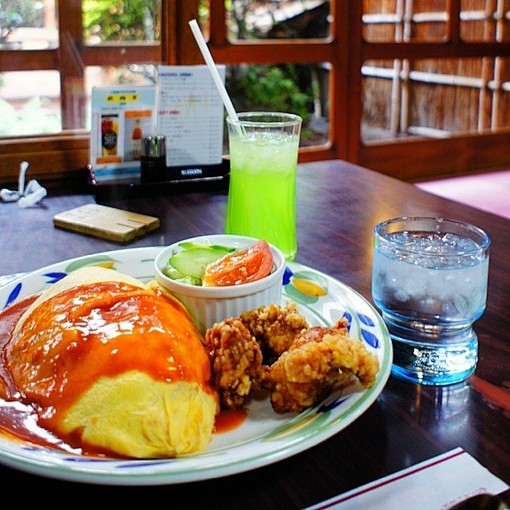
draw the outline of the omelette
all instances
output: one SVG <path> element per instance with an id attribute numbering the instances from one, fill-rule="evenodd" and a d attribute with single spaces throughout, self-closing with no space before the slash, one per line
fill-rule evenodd
<path id="1" fill-rule="evenodd" d="M 199 452 L 205 449 L 211 440 L 216 415 L 219 410 L 218 395 L 211 385 L 211 366 L 201 335 L 184 306 L 159 288 L 113 270 L 93 266 L 74 271 L 42 293 L 27 309 L 18 321 L 4 350 L 4 360 L 21 401 L 33 407 L 37 414 L 38 424 L 72 446 L 105 454 L 137 458 L 154 458 L 173 457 Z"/>

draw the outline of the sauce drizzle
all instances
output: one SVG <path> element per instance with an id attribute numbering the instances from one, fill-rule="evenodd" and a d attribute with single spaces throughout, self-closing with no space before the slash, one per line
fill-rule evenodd
<path id="1" fill-rule="evenodd" d="M 14 381 L 13 376 L 6 363 L 6 352 L 13 337 L 13 332 L 18 321 L 39 295 L 33 295 L 14 303 L 0 313 L 0 433 L 15 441 L 24 442 L 43 447 L 56 449 L 79 455 L 99 457 L 120 458 L 118 454 L 98 450 L 85 444 L 75 447 L 69 443 L 70 438 L 60 438 L 48 430 L 41 421 L 39 415 L 32 405 L 22 402 L 20 393 Z M 216 415 L 214 434 L 220 434 L 230 431 L 240 426 L 247 418 L 246 410 L 234 411 L 222 410 Z M 146 360 L 147 366 L 154 368 L 150 359 Z M 131 313 L 128 309 L 125 313 Z"/>

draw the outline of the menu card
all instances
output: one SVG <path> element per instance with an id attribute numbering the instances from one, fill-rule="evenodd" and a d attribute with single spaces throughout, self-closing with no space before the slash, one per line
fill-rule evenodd
<path id="1" fill-rule="evenodd" d="M 215 165 L 222 163 L 223 148 L 224 105 L 206 64 L 194 66 L 158 66 L 158 87 L 157 134 L 166 136 L 166 166 Z M 225 80 L 225 66 L 217 66 L 222 79 Z"/>
<path id="2" fill-rule="evenodd" d="M 143 137 L 154 132 L 155 124 L 156 86 L 130 86 L 96 87 L 92 88 L 91 103 L 91 129 L 90 162 L 94 170 L 96 180 L 102 181 L 140 175 L 140 160 Z"/>
<path id="3" fill-rule="evenodd" d="M 166 166 L 177 170 L 177 174 L 182 168 L 201 167 L 194 169 L 202 175 L 202 167 L 221 168 L 223 156 L 224 104 L 206 65 L 186 66 L 172 66 L 160 65 L 157 71 L 157 82 L 155 86 L 117 86 L 93 88 L 91 99 L 91 127 L 90 164 L 93 168 L 95 180 L 99 183 L 121 179 L 139 178 L 141 173 L 140 160 L 143 136 L 154 134 L 164 135 L 166 146 Z M 225 66 L 217 66 L 221 77 L 225 81 Z"/>

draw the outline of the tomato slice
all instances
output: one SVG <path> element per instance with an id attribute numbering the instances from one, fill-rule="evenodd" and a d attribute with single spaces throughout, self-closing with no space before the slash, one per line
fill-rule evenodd
<path id="1" fill-rule="evenodd" d="M 204 286 L 230 286 L 252 282 L 260 279 L 270 274 L 273 264 L 273 258 L 271 250 L 266 240 L 259 240 L 249 246 L 225 255 L 209 264 L 206 268 L 202 281 Z"/>

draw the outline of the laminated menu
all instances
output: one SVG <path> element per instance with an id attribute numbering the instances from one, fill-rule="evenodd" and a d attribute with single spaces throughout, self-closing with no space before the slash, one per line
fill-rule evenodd
<path id="1" fill-rule="evenodd" d="M 157 126 L 158 134 L 166 136 L 166 166 L 215 165 L 221 164 L 223 152 L 224 106 L 209 70 L 205 64 L 194 66 L 158 66 L 158 93 Z M 217 66 L 221 78 L 225 80 L 225 66 Z"/>
<path id="2" fill-rule="evenodd" d="M 93 87 L 91 99 L 91 127 L 90 164 L 96 183 L 105 183 L 121 180 L 139 181 L 141 173 L 142 142 L 144 136 L 157 134 L 165 136 L 166 160 L 166 179 L 204 178 L 224 174 L 223 161 L 224 105 L 206 65 L 184 66 L 172 66 L 162 65 L 157 67 L 156 85 L 152 86 L 124 85 L 126 86 Z M 220 77 L 225 80 L 225 66 L 218 66 Z"/>
<path id="3" fill-rule="evenodd" d="M 155 108 L 157 94 L 155 86 L 132 86 L 95 87 L 92 89 L 91 104 L 92 108 L 91 119 L 90 163 L 94 170 L 95 179 L 102 181 L 116 179 L 121 177 L 140 176 L 140 161 L 143 136 L 153 133 L 156 125 L 156 112 Z"/>

